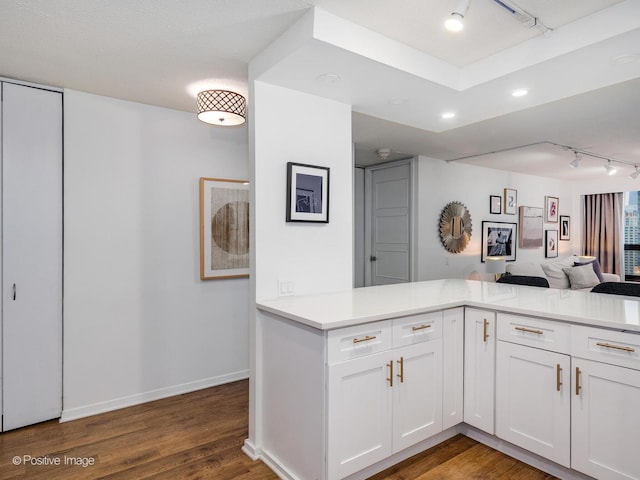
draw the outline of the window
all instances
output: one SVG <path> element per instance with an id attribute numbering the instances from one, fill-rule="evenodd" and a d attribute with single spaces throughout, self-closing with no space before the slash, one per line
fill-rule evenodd
<path id="1" fill-rule="evenodd" d="M 640 218 L 639 214 L 640 196 L 640 191 L 624 192 L 624 279 L 627 281 L 640 281 Z"/>

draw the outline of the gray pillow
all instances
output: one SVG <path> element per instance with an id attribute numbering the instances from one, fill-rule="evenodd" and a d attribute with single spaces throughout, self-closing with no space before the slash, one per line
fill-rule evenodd
<path id="1" fill-rule="evenodd" d="M 584 261 L 580 261 L 574 262 L 574 266 L 584 265 L 587 264 L 591 264 L 595 273 L 598 277 L 600 281 L 600 282 L 604 282 L 604 278 L 602 274 L 601 267 L 597 259 L 593 259 L 595 260 Z"/>
<path id="2" fill-rule="evenodd" d="M 579 266 L 564 268 L 563 271 L 568 277 L 572 289 L 580 289 L 591 288 L 600 283 L 599 279 L 595 273 L 591 263 Z"/>

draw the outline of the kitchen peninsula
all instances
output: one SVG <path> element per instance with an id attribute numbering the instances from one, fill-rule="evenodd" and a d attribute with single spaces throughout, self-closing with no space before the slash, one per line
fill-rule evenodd
<path id="1" fill-rule="evenodd" d="M 452 279 L 372 287 L 312 296 L 284 297 L 258 303 L 256 394 L 259 456 L 284 479 L 321 479 L 364 478 L 461 432 L 561 478 L 640 479 L 640 464 L 635 453 L 640 440 L 640 301 L 630 297 Z"/>

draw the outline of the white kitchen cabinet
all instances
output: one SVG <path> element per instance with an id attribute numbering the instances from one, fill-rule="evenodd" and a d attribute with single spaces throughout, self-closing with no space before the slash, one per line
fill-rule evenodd
<path id="1" fill-rule="evenodd" d="M 1 136 L 2 192 L 2 297 L 1 353 L 2 361 L 1 393 L 2 405 L 2 430 L 7 430 L 58 417 L 62 409 L 62 93 L 6 82 L 2 82 Z"/>
<path id="2" fill-rule="evenodd" d="M 572 357 L 572 443 L 571 464 L 572 468 L 598 479 L 640 479 L 640 459 L 638 455 L 640 440 L 640 365 L 640 335 L 593 328 L 572 326 L 572 354 L 587 358 Z"/>
<path id="3" fill-rule="evenodd" d="M 328 402 L 328 466 L 329 478 L 343 478 L 442 431 L 442 344 L 441 340 L 442 312 L 432 314 L 418 315 L 393 320 L 392 348 L 374 353 L 366 351 L 384 343 L 387 332 L 382 322 L 356 328 L 336 330 L 329 335 Z M 348 350 L 352 345 L 360 346 L 363 356 L 354 358 L 354 352 L 349 360 L 331 364 L 331 359 L 345 357 L 335 352 Z M 331 346 L 343 345 L 342 349 Z"/>
<path id="4" fill-rule="evenodd" d="M 493 435 L 494 431 L 495 382 L 496 313 L 494 312 L 470 308 L 465 308 L 464 349 L 464 421 L 468 424 Z"/>
<path id="5" fill-rule="evenodd" d="M 569 355 L 544 350 L 498 340 L 496 366 L 496 436 L 566 467 L 570 467 L 570 359 Z"/>

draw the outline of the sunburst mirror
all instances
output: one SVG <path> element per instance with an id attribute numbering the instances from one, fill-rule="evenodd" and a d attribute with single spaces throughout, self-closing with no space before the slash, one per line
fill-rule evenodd
<path id="1" fill-rule="evenodd" d="M 443 208 L 440 217 L 440 237 L 444 247 L 450 252 L 455 253 L 460 253 L 465 249 L 470 240 L 472 229 L 472 223 L 470 214 L 465 205 L 459 202 L 451 202 Z"/>

